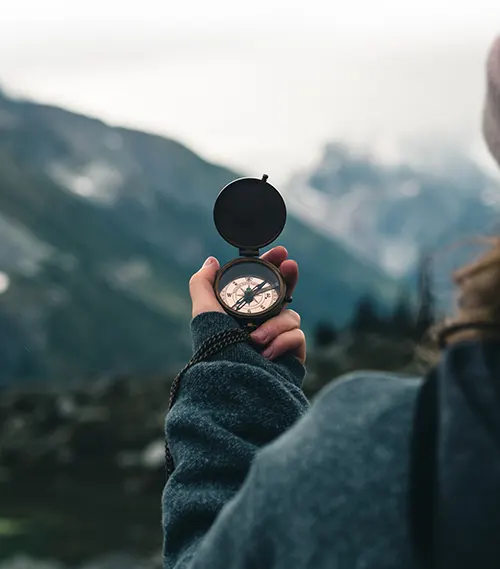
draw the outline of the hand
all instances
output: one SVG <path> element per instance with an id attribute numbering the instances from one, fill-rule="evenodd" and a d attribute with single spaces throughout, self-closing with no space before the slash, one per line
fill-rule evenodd
<path id="1" fill-rule="evenodd" d="M 190 281 L 189 286 L 192 303 L 192 318 L 204 312 L 225 312 L 216 297 L 213 288 L 216 275 L 220 267 L 219 262 L 213 257 L 209 257 L 199 271 L 193 275 Z M 287 286 L 287 292 L 291 296 L 298 280 L 298 267 L 296 262 L 291 260 L 287 260 L 288 252 L 283 246 L 277 246 L 260 257 L 279 268 Z"/>
<path id="2" fill-rule="evenodd" d="M 257 343 L 266 347 L 261 354 L 268 359 L 273 360 L 286 353 L 292 353 L 303 363 L 305 363 L 306 355 L 306 341 L 304 333 L 300 328 L 300 315 L 294 311 L 289 309 L 283 311 L 277 316 L 265 322 L 255 331 L 251 335 L 252 339 Z"/>
<path id="3" fill-rule="evenodd" d="M 255 342 L 266 348 L 262 354 L 272 360 L 286 352 L 293 351 L 301 361 L 305 362 L 305 340 L 304 335 L 300 328 L 300 316 L 292 310 L 285 310 L 279 315 L 266 322 L 256 330 L 252 336 Z M 213 286 L 217 272 L 220 267 L 219 262 L 214 257 L 209 257 L 205 262 L 202 268 L 191 278 L 189 286 L 192 303 L 192 314 L 193 318 L 205 312 L 225 312 L 215 296 Z M 287 293 L 291 296 L 298 280 L 298 267 L 295 261 L 287 259 L 288 253 L 284 247 L 278 246 L 265 253 L 261 258 L 271 263 L 279 268 L 287 286 Z M 264 341 L 258 339 L 258 333 L 262 331 L 268 335 Z M 268 348 L 273 353 L 267 353 Z"/>

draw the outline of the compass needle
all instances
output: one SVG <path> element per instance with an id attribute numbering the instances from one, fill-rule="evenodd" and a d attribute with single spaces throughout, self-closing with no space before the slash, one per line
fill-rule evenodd
<path id="1" fill-rule="evenodd" d="M 259 292 L 259 294 L 263 294 L 269 291 L 276 290 L 279 286 L 279 284 L 275 285 L 270 285 L 269 287 L 261 289 Z"/>

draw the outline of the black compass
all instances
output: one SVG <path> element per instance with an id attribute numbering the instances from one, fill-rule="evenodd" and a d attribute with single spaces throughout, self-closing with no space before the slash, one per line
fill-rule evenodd
<path id="1" fill-rule="evenodd" d="M 276 188 L 267 182 L 268 176 L 264 175 L 262 179 L 254 178 L 243 178 L 235 180 L 223 188 L 217 198 L 214 208 L 214 219 L 217 230 L 224 239 L 239 250 L 239 258 L 232 260 L 219 270 L 214 285 L 216 296 L 225 311 L 245 327 L 254 327 L 279 313 L 285 302 L 290 302 L 283 277 L 275 266 L 259 258 L 259 250 L 277 239 L 285 226 L 286 218 L 286 208 L 283 198 Z"/>

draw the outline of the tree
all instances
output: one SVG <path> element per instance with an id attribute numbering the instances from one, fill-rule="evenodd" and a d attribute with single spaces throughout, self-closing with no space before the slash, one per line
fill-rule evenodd
<path id="1" fill-rule="evenodd" d="M 338 335 L 337 331 L 334 326 L 329 323 L 325 322 L 319 322 L 315 327 L 313 331 L 313 343 L 316 348 L 324 348 L 333 345 L 337 341 Z"/>
<path id="2" fill-rule="evenodd" d="M 431 278 L 432 262 L 431 255 L 427 253 L 421 255 L 421 259 L 419 263 L 418 274 L 419 307 L 418 309 L 415 322 L 415 328 L 416 336 L 418 340 L 422 339 L 428 331 L 436 322 L 436 311 L 434 294 L 433 294 Z"/>
<path id="3" fill-rule="evenodd" d="M 410 336 L 414 333 L 415 325 L 415 315 L 409 298 L 406 289 L 403 289 L 400 294 L 397 302 L 389 319 L 387 328 L 389 333 L 398 337 L 406 338 Z"/>
<path id="4" fill-rule="evenodd" d="M 354 331 L 358 333 L 375 332 L 380 332 L 381 321 L 376 308 L 376 304 L 373 298 L 369 295 L 365 295 L 360 300 L 357 305 L 351 326 Z"/>

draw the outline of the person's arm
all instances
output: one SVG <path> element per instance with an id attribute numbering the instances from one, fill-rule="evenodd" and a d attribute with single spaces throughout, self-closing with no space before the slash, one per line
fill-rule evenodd
<path id="1" fill-rule="evenodd" d="M 166 418 L 166 435 L 175 466 L 175 470 L 166 484 L 163 496 L 164 562 L 165 569 L 188 567 L 204 537 L 212 526 L 222 508 L 237 494 L 246 479 L 257 451 L 281 435 L 305 413 L 309 404 L 300 388 L 304 375 L 304 368 L 298 359 L 290 355 L 281 357 L 273 362 L 267 360 L 247 343 L 226 348 L 207 362 L 197 364 L 187 371 L 182 378 L 176 401 Z M 234 320 L 225 314 L 211 312 L 198 315 L 191 324 L 195 349 L 212 334 L 238 326 Z M 224 564 L 224 551 L 216 562 Z"/>

